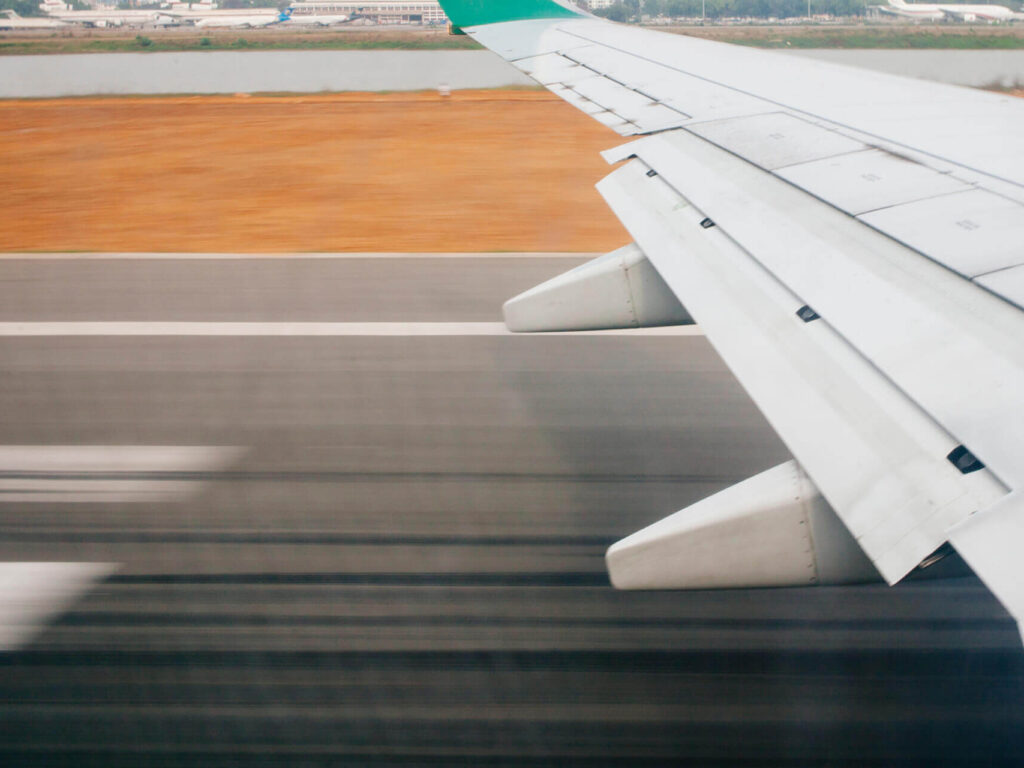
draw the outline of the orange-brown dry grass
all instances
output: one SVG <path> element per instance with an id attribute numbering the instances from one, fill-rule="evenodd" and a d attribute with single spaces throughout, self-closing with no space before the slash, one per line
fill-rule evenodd
<path id="1" fill-rule="evenodd" d="M 165 252 L 454 251 L 497 250 L 554 251 L 602 251 L 629 240 L 592 185 L 609 171 L 597 152 L 617 143 L 619 137 L 549 94 L 529 91 L 459 92 L 445 100 L 434 94 L 349 94 L 314 96 L 73 99 L 0 103 L 0 202 L 4 223 L 0 231 L 0 250 L 161 251 Z"/>

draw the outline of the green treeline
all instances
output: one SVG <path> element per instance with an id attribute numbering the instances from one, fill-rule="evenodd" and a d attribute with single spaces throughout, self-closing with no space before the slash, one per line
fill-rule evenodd
<path id="1" fill-rule="evenodd" d="M 39 6 L 38 0 L 0 0 L 0 11 L 11 10 L 15 11 L 19 16 L 40 16 L 44 15 Z"/>
<path id="2" fill-rule="evenodd" d="M 46 15 L 39 6 L 38 0 L 0 0 L 0 12 L 8 10 L 12 10 L 20 16 L 27 17 L 33 16 L 37 17 Z M 70 10 L 91 10 L 90 6 L 86 5 L 82 0 L 65 0 L 70 6 Z"/>
<path id="3" fill-rule="evenodd" d="M 808 0 L 704 0 L 704 15 L 708 18 L 739 17 L 782 18 L 807 16 Z M 595 14 L 616 21 L 637 21 L 640 15 L 652 17 L 702 17 L 702 0 L 624 0 L 607 8 L 595 10 Z M 863 16 L 867 4 L 866 0 L 811 0 L 810 9 L 812 14 L 830 14 L 836 16 Z"/>

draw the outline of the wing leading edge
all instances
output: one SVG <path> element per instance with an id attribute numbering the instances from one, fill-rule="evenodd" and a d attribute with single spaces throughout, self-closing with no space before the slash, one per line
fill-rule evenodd
<path id="1" fill-rule="evenodd" d="M 1024 573 L 1014 557 L 1024 536 L 1024 347 L 1024 245 L 1024 104 L 1006 98 L 605 23 L 542 0 L 445 2 L 453 22 L 569 102 L 621 134 L 648 136 L 605 154 L 610 162 L 627 161 L 598 186 L 635 241 L 632 249 L 649 264 L 713 344 L 798 460 L 795 469 L 778 468 L 668 518 L 612 547 L 607 560 L 615 584 L 635 588 L 681 586 L 796 583 L 792 552 L 805 552 L 811 573 L 829 573 L 831 583 L 864 579 L 866 572 L 827 520 L 833 514 L 886 581 L 896 583 L 950 541 L 1019 621 L 1024 617 Z M 720 550 L 749 548 L 741 558 L 713 557 L 707 563 L 752 562 L 750 547 L 762 546 L 757 573 L 693 574 L 694 552 L 706 551 L 710 541 Z M 606 300 L 571 274 L 546 291 L 567 304 Z M 744 537 L 736 531 L 767 525 L 792 531 L 784 537 Z M 778 503 L 793 472 L 807 480 L 793 502 Z M 520 327 L 531 327 L 524 302 L 514 303 Z"/>

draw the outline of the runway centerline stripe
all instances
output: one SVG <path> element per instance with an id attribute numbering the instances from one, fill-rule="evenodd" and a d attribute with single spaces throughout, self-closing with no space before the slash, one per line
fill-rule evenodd
<path id="1" fill-rule="evenodd" d="M 576 331 L 535 334 L 511 333 L 502 322 L 218 322 L 132 321 L 70 321 L 66 322 L 0 322 L 0 337 L 127 336 L 288 337 L 329 337 L 352 336 L 362 337 L 513 336 L 524 338 L 571 335 L 578 336 L 703 336 L 703 331 L 697 326 L 673 326 L 595 331 Z"/>
<path id="2" fill-rule="evenodd" d="M 0 445 L 0 503 L 26 502 L 45 503 L 79 502 L 86 503 L 110 502 L 115 503 L 181 500 L 197 492 L 210 472 L 224 472 L 244 454 L 245 449 L 236 446 L 112 445 Z"/>
<path id="3" fill-rule="evenodd" d="M 241 458 L 246 449 L 236 446 L 167 445 L 36 445 L 0 445 L 0 473 L 25 472 L 76 473 L 133 472 L 177 472 L 222 470 Z"/>

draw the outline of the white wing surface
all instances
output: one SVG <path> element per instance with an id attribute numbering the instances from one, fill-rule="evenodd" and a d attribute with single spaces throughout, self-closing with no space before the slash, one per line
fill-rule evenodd
<path id="1" fill-rule="evenodd" d="M 547 0 L 445 0 L 448 15 L 469 34 L 573 105 L 621 134 L 642 137 L 605 154 L 610 163 L 624 163 L 598 186 L 644 255 L 743 384 L 856 542 L 889 584 L 901 579 L 950 541 L 1019 621 L 1024 613 L 1024 568 L 1017 563 L 1024 527 L 1024 288 L 1024 100 L 603 22 Z M 674 516 L 612 547 L 608 556 L 613 582 L 630 587 L 688 586 L 676 564 L 684 554 Z M 794 514 L 777 516 L 808 539 L 808 582 L 819 582 L 825 541 L 813 542 L 810 508 L 798 498 Z M 550 289 L 546 306 L 522 296 L 513 303 L 520 326 L 556 330 Z M 700 526 L 719 526 L 709 500 L 701 501 Z M 717 546 L 757 547 L 733 537 Z M 730 496 L 729 520 L 735 520 L 736 493 Z M 641 579 L 629 569 L 646 558 Z M 772 584 L 770 572 L 750 581 Z"/>

